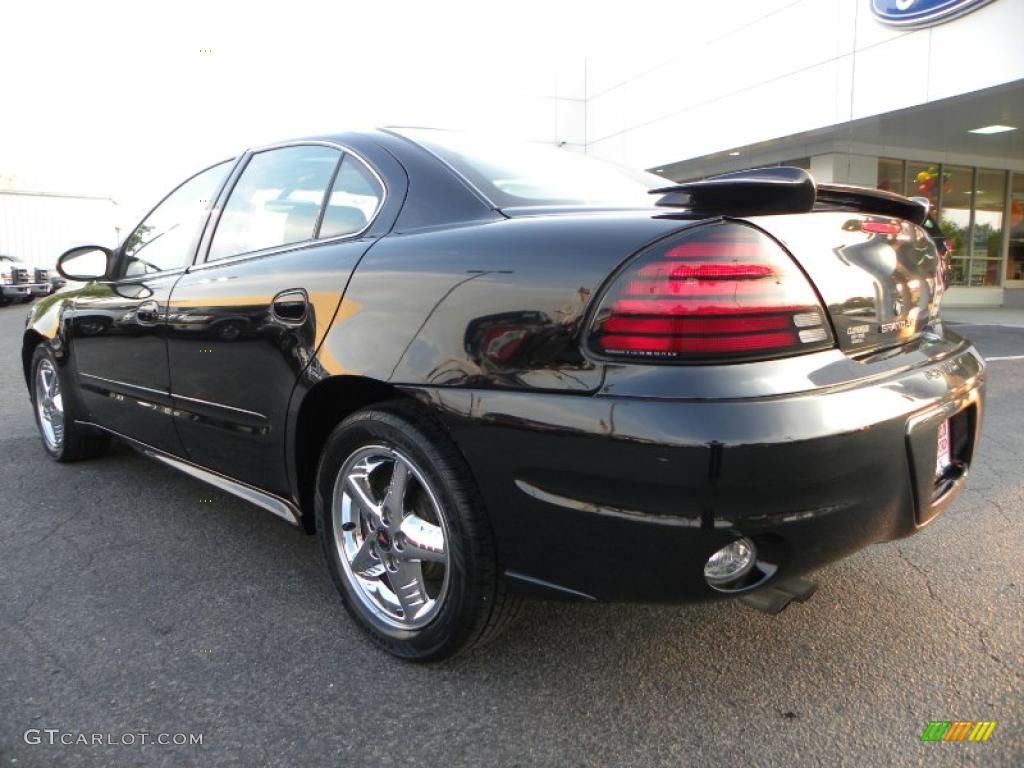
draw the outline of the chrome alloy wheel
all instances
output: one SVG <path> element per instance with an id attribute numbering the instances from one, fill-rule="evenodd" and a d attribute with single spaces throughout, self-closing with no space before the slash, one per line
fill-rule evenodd
<path id="1" fill-rule="evenodd" d="M 345 576 L 355 595 L 376 618 L 390 627 L 408 630 L 424 627 L 439 613 L 447 594 L 449 579 L 449 556 L 447 522 L 436 496 L 422 473 L 409 458 L 389 447 L 374 445 L 360 448 L 345 460 L 335 481 L 332 501 L 334 539 Z"/>
<path id="2" fill-rule="evenodd" d="M 44 440 L 48 448 L 55 451 L 60 449 L 64 439 L 64 410 L 57 371 L 51 361 L 47 359 L 42 359 L 36 370 L 35 403 L 41 431 Z"/>

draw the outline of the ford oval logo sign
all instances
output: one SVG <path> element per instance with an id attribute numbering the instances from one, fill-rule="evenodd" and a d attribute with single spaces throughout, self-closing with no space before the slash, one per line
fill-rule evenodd
<path id="1" fill-rule="evenodd" d="M 992 0 L 870 0 L 875 17 L 886 24 L 906 28 L 913 28 L 929 26 L 947 21 L 960 16 L 986 4 Z"/>

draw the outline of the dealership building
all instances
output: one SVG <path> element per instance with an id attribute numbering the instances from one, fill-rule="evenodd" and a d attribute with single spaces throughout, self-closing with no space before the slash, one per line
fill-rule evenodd
<path id="1" fill-rule="evenodd" d="M 685 35 L 674 31 L 670 47 L 648 55 L 590 56 L 580 72 L 559 78 L 559 140 L 597 156 L 680 180 L 751 167 L 784 164 L 807 168 L 817 180 L 853 183 L 931 198 L 945 234 L 953 243 L 951 285 L 946 301 L 953 304 L 1024 306 L 1024 8 L 1022 0 L 765 0 L 747 19 L 738 14 L 729 28 Z"/>

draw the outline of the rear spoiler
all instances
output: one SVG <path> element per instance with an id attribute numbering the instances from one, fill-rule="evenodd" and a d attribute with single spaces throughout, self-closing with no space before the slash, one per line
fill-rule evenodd
<path id="1" fill-rule="evenodd" d="M 921 225 L 929 213 L 925 205 L 897 194 L 871 188 L 837 184 L 817 184 L 807 171 L 796 167 L 782 166 L 738 171 L 680 184 L 653 189 L 649 193 L 662 195 L 655 205 L 663 207 L 684 208 L 691 212 L 704 214 L 759 215 L 809 212 L 815 210 L 846 210 L 902 218 Z"/>

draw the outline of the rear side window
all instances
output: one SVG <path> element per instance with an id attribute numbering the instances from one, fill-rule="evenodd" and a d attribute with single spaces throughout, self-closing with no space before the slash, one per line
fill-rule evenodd
<path id="1" fill-rule="evenodd" d="M 206 260 L 211 261 L 313 239 L 325 194 L 341 155 L 340 150 L 322 146 L 304 145 L 264 151 L 253 155 L 234 187 L 225 205 Z"/>
<path id="2" fill-rule="evenodd" d="M 380 182 L 362 163 L 351 155 L 346 154 L 331 190 L 319 232 L 319 238 L 328 238 L 352 234 L 363 230 L 374 217 L 382 201 L 384 192 Z"/>

